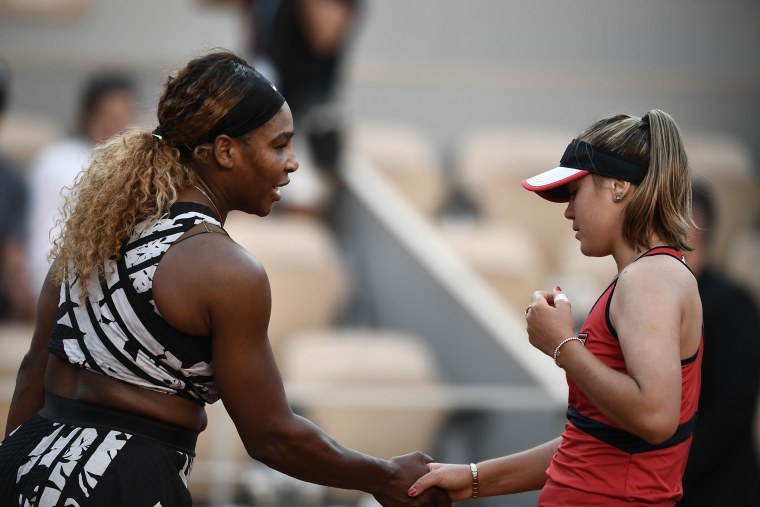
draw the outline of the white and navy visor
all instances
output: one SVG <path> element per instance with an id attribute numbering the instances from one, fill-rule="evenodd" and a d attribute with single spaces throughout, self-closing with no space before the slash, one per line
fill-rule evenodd
<path id="1" fill-rule="evenodd" d="M 638 185 L 644 180 L 648 170 L 648 165 L 603 149 L 597 148 L 586 142 L 575 139 L 570 142 L 561 159 L 559 166 L 522 181 L 523 187 L 552 202 L 569 202 L 570 194 L 567 184 L 591 173 L 631 182 Z"/>

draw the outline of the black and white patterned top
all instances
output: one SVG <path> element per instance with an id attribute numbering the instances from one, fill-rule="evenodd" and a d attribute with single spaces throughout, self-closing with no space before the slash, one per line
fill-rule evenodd
<path id="1" fill-rule="evenodd" d="M 84 280 L 73 274 L 61 287 L 57 319 L 48 348 L 58 358 L 133 385 L 156 391 L 178 395 L 201 404 L 214 402 L 219 398 L 211 365 L 211 337 L 185 334 L 170 326 L 158 312 L 152 297 L 152 280 L 157 265 L 174 241 L 196 224 L 204 221 L 220 226 L 210 208 L 196 203 L 178 202 L 158 221 L 141 223 L 123 248 L 121 261 L 105 261 L 106 279 L 100 281 L 94 271 L 88 279 L 89 293 L 84 303 L 80 303 L 80 285 Z"/>

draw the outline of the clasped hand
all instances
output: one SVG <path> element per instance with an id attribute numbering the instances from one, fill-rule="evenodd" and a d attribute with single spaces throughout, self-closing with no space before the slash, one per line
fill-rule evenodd
<path id="1" fill-rule="evenodd" d="M 375 499 L 384 507 L 450 507 L 451 501 L 444 491 L 438 488 L 432 488 L 423 494 L 409 496 L 409 486 L 429 471 L 427 464 L 433 459 L 420 452 L 414 452 L 406 455 L 396 457 L 389 460 L 393 469 L 393 473 L 388 483 L 374 494 Z"/>

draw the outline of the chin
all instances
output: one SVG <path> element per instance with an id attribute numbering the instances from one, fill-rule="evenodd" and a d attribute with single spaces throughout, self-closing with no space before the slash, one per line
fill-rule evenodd
<path id="1" fill-rule="evenodd" d="M 265 207 L 259 208 L 252 211 L 253 214 L 260 217 L 265 217 L 269 215 L 273 210 L 273 206 L 271 205 L 267 207 Z"/>
<path id="2" fill-rule="evenodd" d="M 587 244 L 582 241 L 581 242 L 579 247 L 581 252 L 584 256 L 591 257 L 596 257 L 600 256 L 594 249 L 591 245 Z"/>

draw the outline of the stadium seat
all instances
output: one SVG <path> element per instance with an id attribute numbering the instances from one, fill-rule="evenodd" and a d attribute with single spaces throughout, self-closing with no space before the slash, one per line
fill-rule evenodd
<path id="1" fill-rule="evenodd" d="M 407 126 L 388 124 L 358 124 L 350 133 L 349 148 L 358 155 L 365 157 L 389 179 L 403 195 L 407 197 L 419 211 L 428 216 L 435 216 L 440 210 L 447 195 L 447 186 L 439 159 L 430 142 L 421 132 Z"/>

